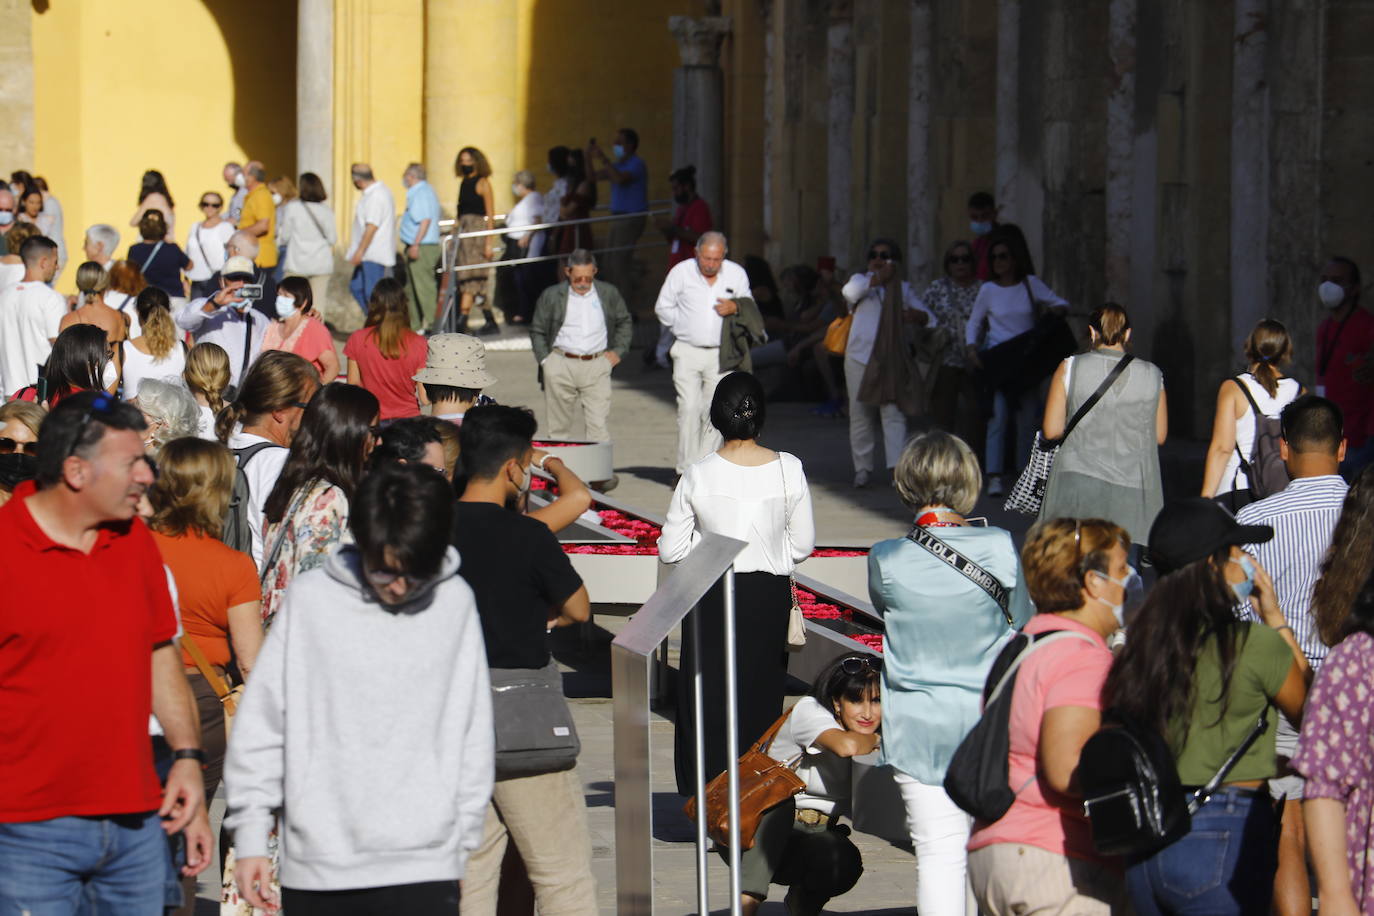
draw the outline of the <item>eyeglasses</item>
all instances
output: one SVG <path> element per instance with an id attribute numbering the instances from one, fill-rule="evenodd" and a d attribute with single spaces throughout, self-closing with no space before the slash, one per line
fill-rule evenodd
<path id="1" fill-rule="evenodd" d="M 872 260 L 878 259 L 886 261 L 894 260 L 895 256 L 894 253 L 888 250 L 869 250 L 867 259 Z"/>
<path id="2" fill-rule="evenodd" d="M 856 675 L 862 672 L 865 668 L 877 672 L 882 672 L 882 659 L 872 656 L 850 656 L 840 661 L 840 668 L 845 674 Z"/>
<path id="3" fill-rule="evenodd" d="M 972 263 L 974 258 L 970 255 L 964 254 L 966 255 L 953 255 L 948 258 L 948 263 L 956 264 L 965 263 Z"/>
<path id="4" fill-rule="evenodd" d="M 35 441 L 25 442 L 21 443 L 14 439 L 9 437 L 0 437 L 0 454 L 8 454 L 19 452 L 32 456 L 36 456 L 39 444 Z"/>

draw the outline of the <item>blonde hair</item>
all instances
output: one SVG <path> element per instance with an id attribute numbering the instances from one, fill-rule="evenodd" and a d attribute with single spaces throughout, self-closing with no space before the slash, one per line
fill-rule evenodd
<path id="1" fill-rule="evenodd" d="M 25 220 L 19 220 L 5 237 L 6 248 L 9 254 L 17 256 L 25 242 L 42 234 L 41 230 L 34 224 Z"/>
<path id="2" fill-rule="evenodd" d="M 296 184 L 288 175 L 282 175 L 268 182 L 269 191 L 278 193 L 281 197 L 283 203 L 294 199 L 299 196 Z"/>
<path id="3" fill-rule="evenodd" d="M 941 430 L 933 430 L 915 437 L 905 447 L 893 472 L 894 484 L 903 502 L 913 510 L 929 505 L 946 506 L 964 515 L 973 509 L 982 485 L 981 473 L 977 459 L 971 449 L 961 438 Z"/>
<path id="4" fill-rule="evenodd" d="M 1131 326 L 1126 310 L 1119 304 L 1108 302 L 1093 311 L 1089 319 L 1089 326 L 1096 335 L 1098 346 L 1111 346 L 1124 345 Z"/>
<path id="5" fill-rule="evenodd" d="M 223 393 L 230 383 L 232 376 L 231 366 L 227 352 L 215 343 L 201 343 L 194 346 L 187 355 L 183 377 L 190 391 L 204 396 L 211 411 L 217 415 L 224 406 Z"/>
<path id="6" fill-rule="evenodd" d="M 196 534 L 208 537 L 219 537 L 230 502 L 235 472 L 235 463 L 231 451 L 221 443 L 192 437 L 172 439 L 161 447 L 157 456 L 159 476 L 147 493 L 154 512 L 149 524 L 154 530 L 170 538 Z"/>
<path id="7" fill-rule="evenodd" d="M 43 407 L 33 402 L 17 400 L 0 405 L 0 428 L 6 425 L 11 421 L 18 421 L 27 428 L 35 437 L 39 437 L 42 424 L 47 412 Z"/>
<path id="8" fill-rule="evenodd" d="M 1039 613 L 1076 610 L 1083 605 L 1082 591 L 1085 575 L 1090 571 L 1107 572 L 1109 561 L 1107 553 L 1118 544 L 1129 552 L 1130 536 L 1124 529 L 1112 522 L 1100 519 L 1058 518 L 1040 521 L 1030 529 L 1021 556 L 1026 586 Z"/>
<path id="9" fill-rule="evenodd" d="M 1291 336 L 1283 324 L 1271 319 L 1262 319 L 1248 335 L 1244 344 L 1245 358 L 1254 368 L 1252 374 L 1270 396 L 1276 396 L 1281 375 L 1279 368 L 1285 366 L 1291 361 L 1293 349 Z"/>
<path id="10" fill-rule="evenodd" d="M 163 359 L 178 345 L 176 328 L 170 315 L 170 302 L 166 292 L 157 287 L 149 286 L 139 293 L 135 305 L 141 329 L 141 336 L 146 343 L 152 356 L 159 361 Z"/>
<path id="11" fill-rule="evenodd" d="M 76 273 L 76 286 L 83 299 L 83 304 L 88 304 L 99 299 L 108 287 L 109 283 L 109 275 L 99 263 L 92 261 L 86 261 L 79 266 Z"/>

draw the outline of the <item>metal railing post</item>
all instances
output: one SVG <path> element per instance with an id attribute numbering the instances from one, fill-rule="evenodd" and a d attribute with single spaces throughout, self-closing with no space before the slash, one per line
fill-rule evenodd
<path id="1" fill-rule="evenodd" d="M 695 797 L 699 800 L 696 822 L 696 850 L 698 912 L 704 915 L 709 913 L 707 813 L 704 801 L 706 795 L 704 718 L 703 713 L 703 683 L 699 613 L 694 609 L 689 615 L 688 625 L 693 646 L 692 688 L 694 715 L 694 757 L 695 763 L 694 786 Z"/>
<path id="2" fill-rule="evenodd" d="M 738 738 L 738 702 L 735 619 L 736 618 L 734 564 L 722 575 L 724 620 L 724 649 L 726 665 L 726 714 L 729 805 L 729 821 L 730 911 L 733 916 L 741 916 L 740 834 L 739 829 L 740 804 L 739 768 L 737 763 L 740 753 Z"/>

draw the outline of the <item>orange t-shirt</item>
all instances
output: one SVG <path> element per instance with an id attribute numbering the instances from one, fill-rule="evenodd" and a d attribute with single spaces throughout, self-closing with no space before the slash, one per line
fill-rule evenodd
<path id="1" fill-rule="evenodd" d="M 231 607 L 261 599 L 261 591 L 255 564 L 250 556 L 227 546 L 216 539 L 194 534 L 173 538 L 154 532 L 154 537 L 165 564 L 171 571 L 176 584 L 179 609 L 184 633 L 191 636 L 211 664 L 223 666 L 230 660 L 227 611 Z M 183 651 L 184 665 L 194 667 L 194 661 Z"/>

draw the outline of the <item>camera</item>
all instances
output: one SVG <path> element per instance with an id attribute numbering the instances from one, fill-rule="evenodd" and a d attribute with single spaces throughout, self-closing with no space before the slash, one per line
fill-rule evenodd
<path id="1" fill-rule="evenodd" d="M 246 284 L 236 291 L 239 297 L 244 300 L 255 301 L 262 299 L 263 295 L 263 284 L 259 283 L 253 284 Z"/>

